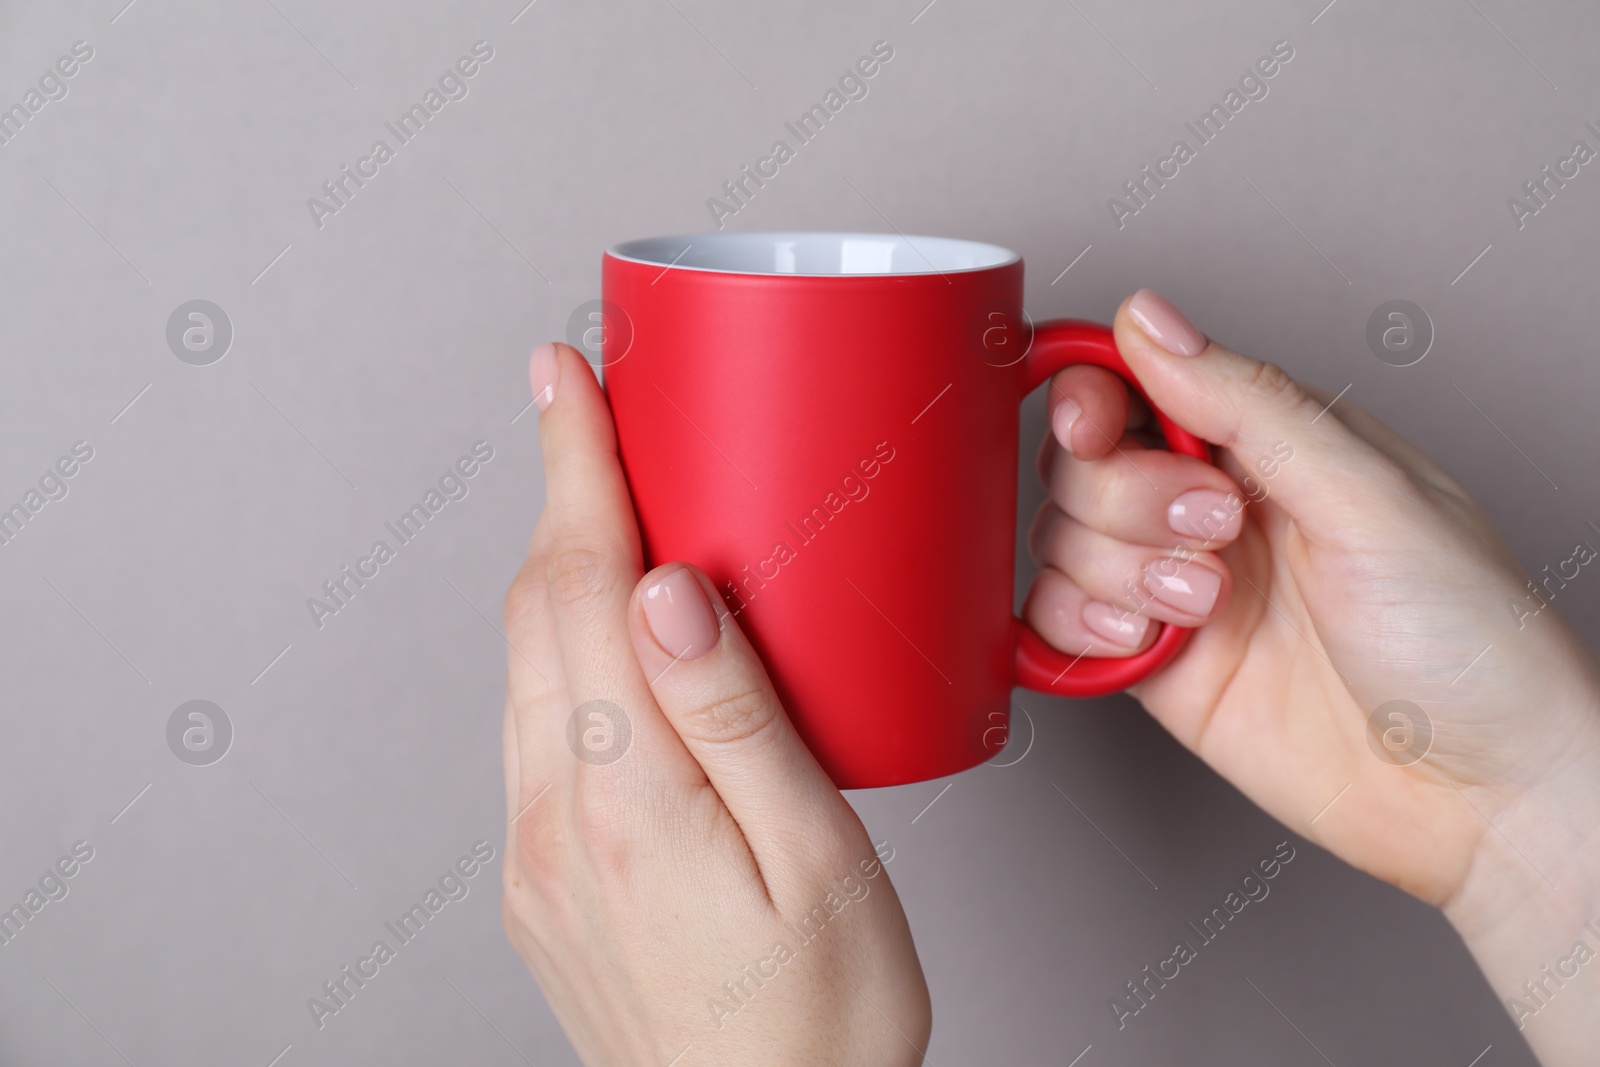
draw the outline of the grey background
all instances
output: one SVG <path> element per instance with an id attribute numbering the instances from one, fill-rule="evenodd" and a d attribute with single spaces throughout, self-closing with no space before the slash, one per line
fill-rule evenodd
<path id="1" fill-rule="evenodd" d="M 998 4 L 959 0 L 741 4 L 715 0 L 397 2 L 67 0 L 0 6 L 0 102 L 11 102 L 79 38 L 96 56 L 0 155 L 0 497 L 7 507 L 80 438 L 94 458 L 0 555 L 4 737 L 0 745 L 0 899 L 9 907 L 79 838 L 96 856 L 0 956 L 0 1063 L 574 1063 L 565 1039 L 500 929 L 497 863 L 319 1033 L 304 1003 L 479 838 L 502 849 L 500 601 L 543 500 L 524 358 L 597 292 L 599 251 L 624 238 L 707 228 L 706 201 L 880 38 L 897 54 L 846 111 L 733 221 L 734 228 L 848 228 L 959 235 L 1015 246 L 1030 262 L 1029 311 L 1105 318 L 1141 284 L 1167 294 L 1209 333 L 1368 406 L 1438 457 L 1484 500 L 1530 571 L 1564 558 L 1598 512 L 1593 406 L 1599 166 L 1592 165 L 1519 233 L 1504 202 L 1600 119 L 1594 5 L 1483 0 Z M 1229 931 L 1120 1034 L 1106 1002 L 1286 834 L 1121 699 L 1072 704 L 1020 693 L 1037 733 L 1019 764 L 853 797 L 905 901 L 934 994 L 935 1064 L 1082 1063 L 1469 1064 L 1530 1064 L 1518 1035 L 1441 917 L 1296 839 L 1301 854 Z M 480 438 L 496 456 L 431 526 L 319 633 L 303 603 Z M 1105 202 L 1281 38 L 1297 55 L 1200 157 L 1119 232 Z M 480 38 L 496 50 L 470 88 L 319 231 L 304 204 Z M 1397 370 L 1366 350 L 1367 315 L 1396 297 L 1424 306 L 1439 334 L 1426 360 Z M 224 307 L 236 331 L 231 352 L 207 368 L 180 363 L 163 339 L 171 310 L 199 297 Z M 236 736 L 220 763 L 186 766 L 165 745 L 170 712 L 197 697 L 224 707 Z M 1596 637 L 1594 594 L 1583 585 L 1557 603 Z M 1028 456 L 1044 426 L 1038 395 L 1024 420 Z M 1025 507 L 1040 499 L 1024 466 Z"/>

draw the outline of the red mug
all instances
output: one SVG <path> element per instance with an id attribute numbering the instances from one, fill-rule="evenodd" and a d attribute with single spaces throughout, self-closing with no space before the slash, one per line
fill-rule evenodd
<path id="1" fill-rule="evenodd" d="M 1124 659 L 1066 655 L 1014 615 L 1019 403 L 1065 366 L 1092 364 L 1115 371 L 1142 395 L 1105 326 L 1071 319 L 1029 325 L 1022 309 L 1024 265 L 1019 255 L 997 246 L 947 238 L 835 233 L 721 233 L 632 240 L 605 253 L 598 347 L 623 464 L 635 503 L 648 565 L 683 559 L 708 573 L 760 654 L 796 728 L 839 788 L 881 787 L 945 776 L 992 758 L 1007 738 L 1012 686 L 1079 698 L 1117 692 L 1156 671 L 1178 652 L 1189 632 L 1167 624 L 1147 651 Z M 1170 450 L 1210 460 L 1207 444 L 1156 413 Z"/>

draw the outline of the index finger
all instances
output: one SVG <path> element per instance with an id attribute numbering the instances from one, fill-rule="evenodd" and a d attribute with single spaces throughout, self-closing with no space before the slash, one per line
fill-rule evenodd
<path id="1" fill-rule="evenodd" d="M 629 720 L 633 745 L 650 754 L 650 766 L 681 780 L 704 780 L 656 705 L 633 649 L 628 618 L 631 593 L 643 573 L 642 548 L 609 407 L 589 364 L 578 351 L 565 344 L 542 345 L 529 360 L 533 391 L 542 408 L 539 425 L 546 483 L 543 535 L 534 542 L 525 570 L 542 586 L 559 655 L 564 700 L 539 701 L 517 710 L 519 743 L 524 781 L 547 781 L 560 776 L 563 764 L 582 778 L 590 769 L 587 761 L 567 765 L 563 743 L 552 743 L 565 729 L 567 715 L 590 701 L 605 700 L 621 708 Z M 600 764 L 595 773 L 610 773 Z"/>

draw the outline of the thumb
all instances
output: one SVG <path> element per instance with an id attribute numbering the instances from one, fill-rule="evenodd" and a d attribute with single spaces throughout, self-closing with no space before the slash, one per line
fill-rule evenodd
<path id="1" fill-rule="evenodd" d="M 1236 353 L 1205 337 L 1175 306 L 1151 290 L 1142 289 L 1123 302 L 1112 325 L 1118 350 L 1155 405 L 1182 427 L 1231 453 L 1245 473 L 1263 485 L 1269 479 L 1273 500 L 1299 522 L 1306 537 L 1317 540 L 1320 531 L 1335 537 L 1357 516 L 1370 513 L 1379 486 L 1406 477 L 1402 471 L 1347 427 L 1280 367 Z"/>
<path id="2" fill-rule="evenodd" d="M 763 664 L 703 572 L 684 564 L 664 564 L 645 575 L 636 588 L 629 621 L 633 645 L 657 703 L 740 828 L 775 900 L 783 888 L 808 884 L 819 846 L 831 854 L 830 844 L 863 845 L 866 836 L 852 810 L 805 745 L 784 710 Z"/>

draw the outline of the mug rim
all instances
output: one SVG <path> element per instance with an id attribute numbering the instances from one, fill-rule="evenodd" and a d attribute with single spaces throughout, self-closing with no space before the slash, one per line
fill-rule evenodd
<path id="1" fill-rule="evenodd" d="M 665 235 L 633 239 L 612 245 L 604 254 L 619 261 L 668 270 L 685 270 L 700 273 L 779 278 L 832 278 L 845 279 L 941 276 L 996 270 L 1022 262 L 1021 254 L 1000 245 L 961 238 L 861 231 L 795 231 L 739 231 Z M 891 242 L 909 247 L 927 266 L 923 269 L 842 271 L 791 271 L 722 266 L 680 262 L 683 255 L 695 246 L 744 244 L 819 239 L 871 241 L 879 244 Z M 961 252 L 987 261 L 967 266 L 938 266 L 935 259 Z"/>

